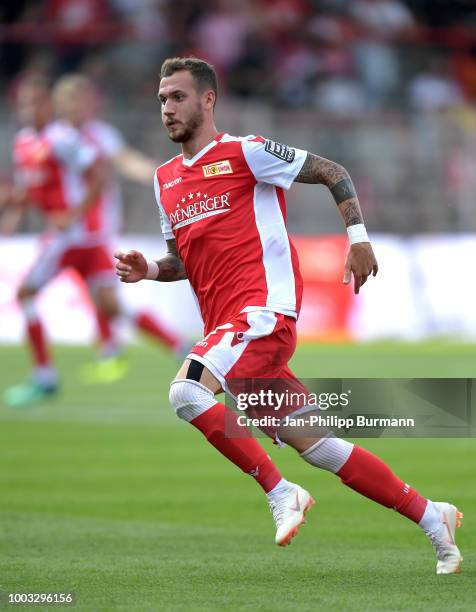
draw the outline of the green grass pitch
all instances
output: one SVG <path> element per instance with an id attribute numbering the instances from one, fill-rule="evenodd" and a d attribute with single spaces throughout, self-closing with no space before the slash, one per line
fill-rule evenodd
<path id="1" fill-rule="evenodd" d="M 55 352 L 63 377 L 63 393 L 47 404 L 30 409 L 12 410 L 0 405 L 0 592 L 75 592 L 77 611 L 248 610 L 252 611 L 379 610 L 473 610 L 476 597 L 475 527 L 476 507 L 476 440 L 419 439 L 365 440 L 360 443 L 379 454 L 400 476 L 432 499 L 454 501 L 466 515 L 458 536 L 465 559 L 461 575 L 436 576 L 434 552 L 421 531 L 399 515 L 374 504 L 341 485 L 336 477 L 305 465 L 291 449 L 278 450 L 265 440 L 265 444 L 286 477 L 310 489 L 318 502 L 292 546 L 284 549 L 274 546 L 274 526 L 264 496 L 256 484 L 215 452 L 193 428 L 175 418 L 167 401 L 168 383 L 178 367 L 171 357 L 147 345 L 130 349 L 130 374 L 123 380 L 111 386 L 81 386 L 76 377 L 77 368 L 92 355 L 88 349 L 57 348 Z M 360 347 L 303 345 L 294 359 L 294 369 L 300 376 L 476 377 L 476 347 L 441 342 L 412 346 L 381 344 Z M 27 371 L 25 349 L 1 347 L 0 389 L 22 380 Z"/>

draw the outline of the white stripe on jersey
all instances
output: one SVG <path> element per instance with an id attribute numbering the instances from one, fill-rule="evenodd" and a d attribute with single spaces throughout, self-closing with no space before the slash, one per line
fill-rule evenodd
<path id="1" fill-rule="evenodd" d="M 160 186 L 157 177 L 157 170 L 154 174 L 154 191 L 156 199 L 157 205 L 159 209 L 161 228 L 165 240 L 169 240 L 174 238 L 174 236 L 170 222 L 170 221 L 163 207 L 160 196 Z"/>
<path id="2" fill-rule="evenodd" d="M 275 187 L 268 184 L 258 182 L 254 187 L 253 202 L 256 225 L 258 230 L 263 251 L 263 262 L 268 290 L 268 294 L 266 306 L 271 309 L 296 311 L 296 289 L 289 240 Z"/>

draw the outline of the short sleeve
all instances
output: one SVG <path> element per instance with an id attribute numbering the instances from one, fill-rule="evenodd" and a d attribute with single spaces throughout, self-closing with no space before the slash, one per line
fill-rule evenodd
<path id="1" fill-rule="evenodd" d="M 242 146 L 245 159 L 250 169 L 258 182 L 267 183 L 281 187 L 288 190 L 302 168 L 308 152 L 258 136 L 250 136 L 242 140 Z"/>
<path id="2" fill-rule="evenodd" d="M 66 165 L 77 170 L 84 170 L 93 164 L 98 156 L 98 150 L 92 145 L 87 143 L 81 136 L 78 130 L 66 124 L 56 124 L 47 132 L 47 140 L 49 141 L 53 155 L 60 161 Z"/>
<path id="3" fill-rule="evenodd" d="M 160 188 L 157 177 L 156 172 L 154 175 L 154 188 L 155 196 L 160 215 L 161 227 L 165 240 L 169 240 L 174 238 L 171 225 L 168 217 L 163 207 L 160 196 Z"/>

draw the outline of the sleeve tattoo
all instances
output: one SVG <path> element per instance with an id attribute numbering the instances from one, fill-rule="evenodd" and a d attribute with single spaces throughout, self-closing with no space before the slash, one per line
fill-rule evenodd
<path id="1" fill-rule="evenodd" d="M 178 253 L 175 240 L 173 239 L 167 241 L 167 255 L 161 259 L 157 261 L 159 268 L 159 274 L 157 280 L 163 282 L 170 282 L 187 279 L 186 271 L 183 263 Z"/>
<path id="2" fill-rule="evenodd" d="M 347 227 L 353 225 L 363 223 L 363 219 L 356 192 L 353 184 L 348 172 L 344 167 L 337 163 L 309 152 L 301 170 L 295 179 L 295 182 L 313 184 L 324 184 L 331 192 Z"/>

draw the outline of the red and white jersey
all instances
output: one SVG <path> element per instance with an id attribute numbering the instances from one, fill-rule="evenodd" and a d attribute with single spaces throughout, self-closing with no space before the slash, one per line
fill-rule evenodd
<path id="1" fill-rule="evenodd" d="M 105 121 L 97 119 L 93 119 L 88 121 L 81 125 L 80 132 L 87 142 L 97 148 L 98 153 L 102 159 L 110 162 L 112 167 L 114 157 L 119 154 L 121 150 L 125 148 L 126 144 L 119 130 L 109 123 Z M 111 169 L 110 178 L 101 198 L 99 214 L 100 221 L 103 227 L 110 236 L 119 233 L 122 227 L 122 199 L 119 179 L 113 167 Z"/>
<path id="2" fill-rule="evenodd" d="M 85 197 L 87 190 L 86 170 L 94 163 L 98 156 L 98 152 L 84 141 L 78 131 L 66 122 L 54 121 L 40 131 L 27 127 L 19 131 L 13 143 L 13 157 L 16 184 L 26 190 L 29 202 L 39 208 L 47 217 L 53 213 L 70 209 L 79 206 Z M 77 237 L 98 231 L 95 207 L 93 207 L 86 216 L 70 230 Z"/>
<path id="3" fill-rule="evenodd" d="M 175 238 L 179 255 L 185 266 L 188 278 L 197 297 L 207 333 L 230 320 L 239 313 L 259 309 L 270 310 L 297 318 L 300 309 L 302 293 L 302 281 L 296 251 L 288 235 L 286 227 L 286 208 L 283 190 L 288 189 L 301 169 L 307 155 L 306 151 L 289 147 L 258 136 L 236 137 L 220 133 L 216 138 L 190 160 L 178 155 L 157 169 L 154 182 L 155 192 L 161 216 L 162 230 L 166 239 Z"/>

